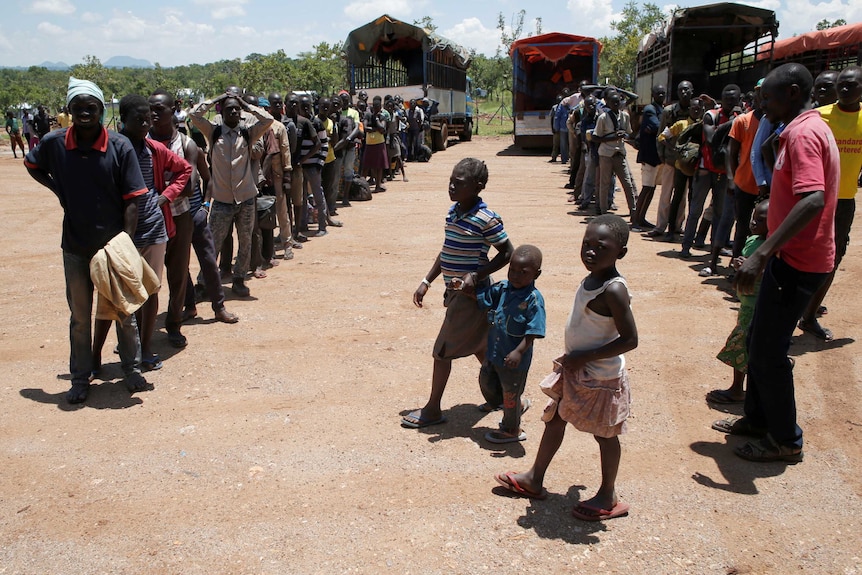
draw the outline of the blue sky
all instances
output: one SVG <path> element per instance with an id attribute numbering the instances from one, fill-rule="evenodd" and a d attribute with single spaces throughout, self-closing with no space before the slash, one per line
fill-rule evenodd
<path id="1" fill-rule="evenodd" d="M 0 22 L 0 66 L 27 66 L 49 61 L 62 61 L 71 64 L 80 63 L 85 55 L 93 54 L 103 61 L 117 55 L 141 58 L 167 66 L 240 58 L 250 53 L 270 53 L 282 48 L 291 57 L 323 41 L 331 43 L 344 40 L 350 31 L 384 13 L 409 22 L 430 15 L 443 35 L 485 54 L 493 55 L 498 45 L 497 14 L 501 11 L 508 20 L 522 8 L 526 9 L 525 33 L 535 29 L 535 18 L 541 18 L 543 32 L 559 31 L 597 37 L 610 33 L 609 25 L 624 4 L 624 0 L 563 0 L 555 1 L 473 0 L 469 2 L 450 0 L 345 0 L 327 3 L 291 0 L 150 0 L 146 2 L 87 0 L 4 0 L 3 18 Z M 776 10 L 782 38 L 812 30 L 818 20 L 843 18 L 851 23 L 862 20 L 862 0 L 760 0 L 744 3 Z M 713 3 L 695 0 L 689 6 Z"/>

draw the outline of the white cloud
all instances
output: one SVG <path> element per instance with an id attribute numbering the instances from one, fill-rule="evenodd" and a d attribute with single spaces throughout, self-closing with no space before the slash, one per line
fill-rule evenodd
<path id="1" fill-rule="evenodd" d="M 580 29 L 589 30 L 582 33 L 596 38 L 609 35 L 613 32 L 609 23 L 620 17 L 620 14 L 614 14 L 610 1 L 584 0 L 567 0 L 567 8 L 574 22 L 584 24 L 588 23 L 588 27 L 583 25 Z M 558 27 L 552 22 L 543 23 L 545 28 L 549 31 Z"/>
<path id="2" fill-rule="evenodd" d="M 238 18 L 246 15 L 246 11 L 243 6 L 250 0 L 192 0 L 194 4 L 211 9 L 210 15 L 213 19 L 220 20 L 231 18 Z"/>
<path id="3" fill-rule="evenodd" d="M 226 26 L 220 31 L 220 35 L 224 35 L 226 37 L 240 37 L 249 38 L 257 36 L 257 32 L 253 27 L 245 26 Z"/>
<path id="4" fill-rule="evenodd" d="M 136 43 L 150 36 L 147 29 L 150 27 L 145 20 L 129 12 L 125 14 L 117 14 L 108 21 L 101 29 L 106 41 L 118 43 Z"/>
<path id="5" fill-rule="evenodd" d="M 356 0 L 345 6 L 343 12 L 352 22 L 365 23 L 370 22 L 377 15 L 385 14 L 412 24 L 412 16 L 415 12 L 415 8 L 420 8 L 425 4 L 422 2 L 415 3 L 408 0 L 379 0 L 372 5 L 366 0 Z M 372 10 L 368 10 L 370 6 L 374 6 Z"/>
<path id="6" fill-rule="evenodd" d="M 64 35 L 67 32 L 61 27 L 48 22 L 40 22 L 37 26 L 37 31 L 43 34 L 54 36 Z"/>
<path id="7" fill-rule="evenodd" d="M 28 6 L 28 11 L 39 14 L 43 14 L 47 13 L 51 14 L 66 15 L 75 12 L 76 8 L 69 0 L 36 0 Z"/>
<path id="8" fill-rule="evenodd" d="M 843 19 L 849 23 L 862 21 L 862 3 L 857 0 L 850 0 L 846 2 L 839 0 L 832 0 L 828 2 L 814 2 L 810 0 L 784 0 L 784 9 L 778 13 L 780 23 L 779 34 L 781 39 L 789 38 L 794 35 L 816 30 L 816 23 L 824 18 L 830 20 Z"/>
<path id="9" fill-rule="evenodd" d="M 101 14 L 93 12 L 84 12 L 80 17 L 81 21 L 88 24 L 94 24 L 99 22 L 103 20 L 103 16 Z"/>
<path id="10" fill-rule="evenodd" d="M 498 30 L 485 27 L 483 23 L 476 17 L 465 18 L 465 19 L 451 27 L 440 31 L 442 35 L 469 49 L 474 49 L 479 53 L 489 56 L 493 56 L 496 52 L 497 48 L 500 44 L 500 36 Z"/>
<path id="11" fill-rule="evenodd" d="M 236 18 L 244 16 L 246 12 L 242 6 L 234 5 L 232 6 L 226 6 L 213 9 L 211 13 L 212 19 L 221 20 L 232 18 Z"/>

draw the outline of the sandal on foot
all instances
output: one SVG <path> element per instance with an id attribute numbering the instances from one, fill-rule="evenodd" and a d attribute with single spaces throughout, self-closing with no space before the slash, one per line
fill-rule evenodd
<path id="1" fill-rule="evenodd" d="M 751 424 L 743 417 L 737 418 L 728 418 L 714 421 L 711 426 L 712 429 L 729 435 L 746 436 L 759 438 L 767 436 L 767 429 L 756 427 Z"/>
<path id="2" fill-rule="evenodd" d="M 709 392 L 706 396 L 706 400 L 712 403 L 721 404 L 739 404 L 744 403 L 744 395 L 741 399 L 734 398 L 727 390 L 717 389 Z"/>
<path id="3" fill-rule="evenodd" d="M 149 371 L 159 370 L 163 367 L 163 363 L 160 358 L 157 354 L 153 354 L 148 358 L 141 360 L 141 365 L 144 370 Z"/>
<path id="4" fill-rule="evenodd" d="M 503 444 L 524 441 L 528 438 L 524 430 L 514 434 L 501 430 L 490 431 L 485 434 L 484 438 L 488 441 L 495 444 Z"/>
<path id="5" fill-rule="evenodd" d="M 799 329 L 806 333 L 808 333 L 826 342 L 831 342 L 834 338 L 833 333 L 828 329 L 821 326 L 816 320 L 810 323 L 803 320 L 801 320 L 798 324 Z"/>
<path id="6" fill-rule="evenodd" d="M 822 317 L 822 316 L 827 314 L 828 313 L 828 309 L 826 306 L 820 305 L 815 313 L 816 317 Z"/>
<path id="7" fill-rule="evenodd" d="M 484 413 L 489 413 L 500 410 L 502 409 L 502 405 L 494 406 L 487 402 L 477 406 L 478 410 Z"/>
<path id="8" fill-rule="evenodd" d="M 66 397 L 67 402 L 71 404 L 76 404 L 83 403 L 87 399 L 90 386 L 90 383 L 77 383 L 72 385 L 70 390 L 67 392 Z"/>
<path id="9" fill-rule="evenodd" d="M 421 414 L 421 410 L 417 410 L 403 417 L 401 423 L 402 427 L 417 429 L 442 424 L 446 423 L 448 421 L 445 415 L 442 415 L 435 420 L 423 418 Z"/>
<path id="10" fill-rule="evenodd" d="M 628 515 L 630 506 L 623 502 L 619 502 L 611 509 L 602 509 L 586 503 L 580 503 L 575 506 L 572 511 L 573 516 L 584 521 L 601 521 Z"/>
<path id="11" fill-rule="evenodd" d="M 149 390 L 150 385 L 143 376 L 142 374 L 135 372 L 126 377 L 124 382 L 127 389 L 130 393 L 134 393 Z"/>
<path id="12" fill-rule="evenodd" d="M 169 331 L 167 335 L 169 343 L 176 348 L 185 348 L 188 344 L 187 338 L 179 331 Z"/>
<path id="13" fill-rule="evenodd" d="M 515 472 L 509 472 L 502 474 L 496 474 L 495 479 L 498 483 L 509 491 L 517 495 L 531 499 L 543 500 L 547 498 L 548 492 L 544 488 L 539 492 L 532 491 L 518 483 L 514 476 Z"/>
<path id="14" fill-rule="evenodd" d="M 747 442 L 747 443 L 734 449 L 734 453 L 739 457 L 749 461 L 760 462 L 783 462 L 791 464 L 795 464 L 803 461 L 803 452 L 801 448 L 782 446 L 776 443 L 771 437 L 768 436 L 760 440 Z"/>

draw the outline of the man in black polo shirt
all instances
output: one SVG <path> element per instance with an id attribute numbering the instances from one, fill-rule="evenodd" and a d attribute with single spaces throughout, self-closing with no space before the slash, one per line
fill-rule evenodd
<path id="1" fill-rule="evenodd" d="M 91 375 L 96 368 L 92 352 L 92 327 L 91 320 L 94 286 L 91 280 L 89 265 L 91 258 L 117 234 L 124 231 L 133 237 L 137 220 L 136 197 L 147 192 L 134 149 L 126 137 L 107 130 L 100 124 L 105 105 L 101 90 L 92 82 L 70 78 L 66 102 L 72 117 L 72 127 L 48 133 L 40 143 L 27 154 L 24 164 L 34 179 L 54 192 L 64 210 L 62 245 L 67 299 L 70 310 L 70 371 L 73 385 L 65 397 L 69 403 L 82 403 L 88 396 Z M 127 388 L 132 392 L 145 390 L 149 386 L 140 372 L 141 350 L 134 313 L 118 323 L 119 351 Z"/>

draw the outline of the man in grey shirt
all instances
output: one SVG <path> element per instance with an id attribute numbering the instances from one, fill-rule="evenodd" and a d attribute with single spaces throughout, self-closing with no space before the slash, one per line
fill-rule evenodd
<path id="1" fill-rule="evenodd" d="M 256 213 L 255 199 L 257 195 L 257 169 L 253 166 L 252 147 L 272 125 L 273 117 L 263 109 L 249 104 L 232 94 L 226 93 L 211 101 L 206 101 L 196 106 L 190 115 L 192 122 L 203 134 L 210 143 L 212 176 L 205 194 L 205 207 L 209 206 L 211 200 L 210 222 L 215 246 L 221 246 L 230 229 L 231 223 L 235 223 L 239 247 L 233 274 L 232 291 L 240 297 L 248 297 L 249 290 L 245 283 L 245 277 L 250 265 L 251 243 Z M 206 119 L 205 114 L 210 107 L 220 102 L 223 125 L 215 124 Z M 250 126 L 240 120 L 243 110 L 258 120 Z"/>

